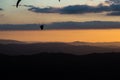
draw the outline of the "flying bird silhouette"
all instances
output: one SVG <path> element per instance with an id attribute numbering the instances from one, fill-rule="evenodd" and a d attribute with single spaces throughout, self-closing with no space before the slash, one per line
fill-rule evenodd
<path id="1" fill-rule="evenodd" d="M 17 9 L 19 5 L 19 4 L 21 1 L 22 0 L 18 0 L 16 4 Z M 60 3 L 60 0 L 59 1 Z"/>
<path id="2" fill-rule="evenodd" d="M 45 25 L 40 25 L 40 29 L 43 30 L 44 26 Z"/>
<path id="3" fill-rule="evenodd" d="M 16 4 L 17 9 L 19 5 L 19 4 L 21 1 L 22 0 L 18 0 Z"/>

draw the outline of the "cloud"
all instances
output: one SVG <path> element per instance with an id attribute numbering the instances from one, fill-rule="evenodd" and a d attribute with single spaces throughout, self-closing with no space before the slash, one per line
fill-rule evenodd
<path id="1" fill-rule="evenodd" d="M 59 9 L 50 7 L 48 8 L 43 8 L 33 7 L 27 10 L 38 13 L 59 13 Z"/>
<path id="2" fill-rule="evenodd" d="M 1 11 L 4 9 L 0 8 L 0 12 Z"/>
<path id="3" fill-rule="evenodd" d="M 104 6 L 106 5 L 99 4 L 98 6 L 94 6 L 82 5 L 76 5 L 68 6 L 61 8 L 56 8 L 52 7 L 44 8 L 37 7 L 30 5 L 25 5 L 25 7 L 29 7 L 28 10 L 36 13 L 53 13 L 68 14 L 78 14 L 93 13 L 97 13 L 108 12 L 108 15 L 111 15 L 109 13 L 111 12 L 116 13 L 116 11 L 120 11 L 120 5 L 115 5 L 113 4 L 109 6 Z M 115 15 L 118 16 L 118 14 Z"/>
<path id="4" fill-rule="evenodd" d="M 105 2 L 111 5 L 112 4 L 120 4 L 120 0 L 105 0 Z"/>
<path id="5" fill-rule="evenodd" d="M 120 29 L 120 22 L 116 22 L 106 21 L 92 21 L 88 22 L 56 22 L 49 24 L 45 24 L 45 29 L 48 30 L 52 30 L 57 29 L 55 30 L 66 29 Z M 0 26 L 0 30 L 40 30 L 39 25 L 35 24 L 18 24 L 14 25 L 10 24 L 9 25 L 5 24 L 1 24 Z"/>
<path id="6" fill-rule="evenodd" d="M 106 21 L 90 21 L 86 22 L 54 22 L 56 23 L 49 24 L 47 28 L 50 29 L 113 29 L 117 28 L 120 29 L 120 22 L 116 22 Z"/>
<path id="7" fill-rule="evenodd" d="M 30 5 L 31 6 L 27 5 L 29 6 L 25 6 L 30 8 L 28 10 L 33 12 L 40 13 L 54 13 L 67 14 L 75 14 L 88 13 L 92 12 L 95 13 L 100 12 L 107 11 L 111 10 L 108 8 L 108 6 L 99 5 L 95 7 L 86 5 L 78 5 L 68 6 L 61 8 L 53 8 L 55 7 L 43 8 L 37 7 Z"/>
<path id="8" fill-rule="evenodd" d="M 110 5 L 111 12 L 106 15 L 113 16 L 120 16 L 120 5 L 118 4 L 116 5 Z"/>
<path id="9" fill-rule="evenodd" d="M 113 16 L 120 16 L 120 11 L 117 11 L 109 13 L 106 15 Z"/>
<path id="10" fill-rule="evenodd" d="M 38 13 L 58 13 L 59 9 L 60 8 L 55 8 L 51 7 L 45 8 L 36 7 L 32 5 L 23 5 L 24 7 L 28 7 L 28 11 L 30 11 Z"/>
<path id="11" fill-rule="evenodd" d="M 120 11 L 120 5 L 110 5 L 111 12 L 112 11 Z"/>
<path id="12" fill-rule="evenodd" d="M 75 14 L 88 13 L 97 13 L 105 11 L 109 11 L 110 9 L 109 10 L 108 6 L 99 5 L 95 7 L 86 5 L 76 5 L 72 6 L 68 6 L 61 9 L 61 13 L 66 14 Z"/>

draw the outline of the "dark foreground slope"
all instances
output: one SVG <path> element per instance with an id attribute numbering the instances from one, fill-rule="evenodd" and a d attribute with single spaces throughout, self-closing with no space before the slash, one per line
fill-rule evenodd
<path id="1" fill-rule="evenodd" d="M 38 78 L 41 79 L 41 77 L 46 78 L 53 77 L 58 80 L 60 77 L 67 76 L 67 78 L 73 77 L 76 78 L 76 77 L 81 78 L 80 76 L 85 79 L 90 77 L 95 78 L 95 76 L 100 76 L 96 79 L 106 76 L 110 78 L 112 76 L 113 78 L 114 79 L 117 77 L 113 77 L 114 76 L 119 75 L 120 69 L 120 53 L 110 53 L 98 54 L 81 55 L 82 56 L 67 54 L 59 53 L 55 54 L 51 53 L 39 53 L 41 54 L 18 56 L 11 56 L 0 54 L 0 72 L 4 73 L 6 76 L 8 73 L 10 79 L 11 77 L 18 80 L 19 77 L 21 80 L 24 79 L 23 77 L 27 77 L 26 78 L 26 80 L 30 79 L 32 76 L 32 79 L 37 80 L 34 78 Z M 45 77 L 42 76 L 44 75 Z M 82 76 L 84 75 L 85 77 Z M 57 79 L 56 77 L 57 75 Z M 18 78 L 15 78 L 16 77 Z"/>
<path id="2" fill-rule="evenodd" d="M 31 70 L 38 71 L 38 72 L 41 71 L 60 71 L 64 72 L 79 71 L 85 71 L 94 70 L 96 69 L 99 73 L 99 71 L 103 72 L 101 71 L 114 71 L 120 68 L 120 54 L 118 53 L 113 53 L 97 54 L 81 55 L 82 56 L 68 54 L 56 53 L 58 54 L 46 53 L 40 53 L 42 54 L 31 55 L 15 56 L 11 56 L 0 54 L 0 67 L 4 67 L 5 68 L 6 66 L 6 70 L 12 68 L 21 68 L 19 67 L 24 68 L 31 68 Z"/>

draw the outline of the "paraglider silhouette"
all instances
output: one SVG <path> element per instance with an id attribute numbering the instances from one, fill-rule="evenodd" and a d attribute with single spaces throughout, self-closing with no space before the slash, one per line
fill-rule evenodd
<path id="1" fill-rule="evenodd" d="M 19 5 L 19 4 L 21 1 L 22 0 L 18 0 L 16 4 L 17 9 Z"/>
<path id="2" fill-rule="evenodd" d="M 44 29 L 44 25 L 40 25 L 40 29 L 43 30 Z"/>
<path id="3" fill-rule="evenodd" d="M 18 0 L 16 4 L 17 9 L 19 5 L 19 4 L 21 1 L 22 0 Z M 59 1 L 60 3 L 60 0 Z"/>

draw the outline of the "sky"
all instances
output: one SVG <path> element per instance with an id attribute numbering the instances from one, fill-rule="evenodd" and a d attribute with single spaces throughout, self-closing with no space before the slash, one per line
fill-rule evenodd
<path id="1" fill-rule="evenodd" d="M 60 2 L 57 0 L 22 0 L 18 9 L 14 5 L 16 4 L 17 0 L 0 0 L 0 24 L 45 24 L 57 22 L 67 22 L 71 21 L 76 22 L 96 21 L 107 21 L 120 22 L 120 4 L 114 5 L 109 2 L 114 2 L 114 4 L 116 0 L 107 0 L 108 1 L 102 0 L 61 0 L 61 2 Z M 118 1 L 120 0 L 117 0 Z"/>
<path id="2" fill-rule="evenodd" d="M 8 39 L 24 41 L 53 41 L 53 42 L 57 41 L 68 42 L 76 41 L 95 42 L 112 42 L 119 41 L 120 43 L 120 37 L 119 39 L 120 33 L 120 0 L 61 0 L 61 3 L 57 0 L 22 0 L 18 8 L 15 7 L 17 0 L 0 0 L 0 39 Z M 27 30 L 40 30 L 39 28 L 39 24 L 45 24 L 45 31 L 38 32 L 30 31 L 27 32 Z M 23 30 L 22 32 L 18 31 L 18 32 L 15 30 Z M 64 31 L 64 30 L 68 29 L 71 31 Z M 105 30 L 107 29 L 116 29 L 114 30 Z M 61 29 L 63 30 L 63 31 L 57 31 Z M 13 32 L 9 30 L 14 30 Z M 76 29 L 73 32 L 72 30 Z M 81 29 L 85 29 L 86 30 L 81 30 Z M 1 30 L 5 30 L 6 31 L 1 31 Z M 51 30 L 51 31 L 48 30 L 52 29 Z M 42 36 L 39 35 L 43 34 L 42 35 Z"/>

